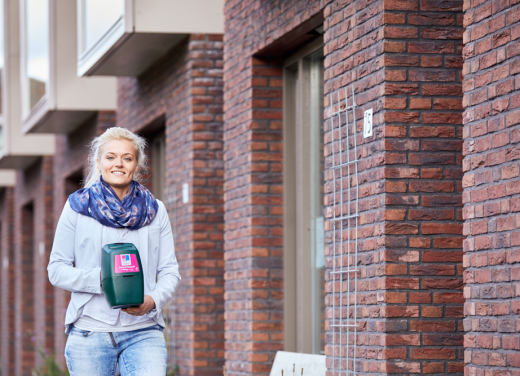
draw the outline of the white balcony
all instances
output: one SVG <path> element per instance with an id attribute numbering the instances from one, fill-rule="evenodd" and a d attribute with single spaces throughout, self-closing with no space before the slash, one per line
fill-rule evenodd
<path id="1" fill-rule="evenodd" d="M 0 188 L 9 187 L 11 187 L 15 185 L 16 181 L 16 171 L 14 170 L 0 170 Z"/>
<path id="2" fill-rule="evenodd" d="M 21 36 L 20 52 L 22 92 L 22 127 L 24 133 L 70 133 L 99 110 L 115 110 L 117 105 L 116 77 L 77 77 L 77 47 L 76 2 L 72 0 L 20 0 L 20 24 Z"/>
<path id="3" fill-rule="evenodd" d="M 20 69 L 20 43 L 19 4 L 18 0 L 0 0 L 0 34 L 0 40 L 2 44 L 0 48 L 1 76 L 1 112 L 0 123 L 1 127 L 0 148 L 0 173 L 13 177 L 12 173 L 2 170 L 9 169 L 25 169 L 43 155 L 54 155 L 55 140 L 53 135 L 24 135 L 22 131 L 22 111 Z"/>
<path id="4" fill-rule="evenodd" d="M 77 72 L 79 76 L 107 75 L 112 76 L 137 76 L 141 73 L 189 34 L 223 34 L 223 0 L 77 0 L 78 8 L 78 55 Z"/>

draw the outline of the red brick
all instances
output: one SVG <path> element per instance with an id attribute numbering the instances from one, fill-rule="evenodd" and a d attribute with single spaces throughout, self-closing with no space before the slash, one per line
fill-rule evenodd
<path id="1" fill-rule="evenodd" d="M 422 348 L 420 349 L 412 349 L 411 354 L 411 359 L 455 359 L 455 350 L 453 349 Z"/>
<path id="2" fill-rule="evenodd" d="M 176 238 L 175 244 L 183 281 L 176 293 L 176 319 L 174 324 L 166 329 L 170 338 L 175 332 L 176 344 L 175 355 L 180 374 L 214 373 L 224 361 L 224 294 L 224 223 L 222 215 L 224 210 L 222 187 L 224 183 L 223 146 L 223 88 L 222 75 L 223 53 L 222 36 L 197 35 L 189 37 L 142 74 L 139 78 L 118 78 L 118 96 L 117 125 L 145 133 L 148 125 L 159 119 L 164 119 L 166 136 L 167 163 L 166 182 L 167 194 L 174 195 L 173 184 L 188 183 L 190 187 L 190 210 L 175 208 L 175 197 L 164 197 L 169 212 L 175 213 Z M 250 70 L 258 75 L 249 81 L 255 87 L 251 104 L 260 107 L 270 106 L 280 111 L 273 101 L 277 100 L 279 69 L 256 65 Z M 257 142 L 253 147 L 260 147 L 264 140 L 259 136 L 252 141 Z M 251 251 L 256 257 L 261 257 L 262 251 Z M 82 149 L 83 161 L 86 154 Z M 148 181 L 147 186 L 153 188 Z"/>

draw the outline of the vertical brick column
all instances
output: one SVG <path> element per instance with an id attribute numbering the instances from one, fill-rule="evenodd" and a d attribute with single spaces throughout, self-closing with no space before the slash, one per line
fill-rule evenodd
<path id="1" fill-rule="evenodd" d="M 43 170 L 41 186 L 36 199 L 41 201 L 36 204 L 36 213 L 35 236 L 38 241 L 36 271 L 35 292 L 36 290 L 38 295 L 34 301 L 37 305 L 35 313 L 37 317 L 35 321 L 38 339 L 37 340 L 37 346 L 43 349 L 44 353 L 49 354 L 55 354 L 54 341 L 56 329 L 60 330 L 54 326 L 55 310 L 54 299 L 55 287 L 49 282 L 48 277 L 47 268 L 54 238 L 54 214 L 53 210 L 54 190 L 54 159 L 50 157 L 44 157 Z"/>
<path id="2" fill-rule="evenodd" d="M 16 285 L 15 292 L 16 296 L 15 301 L 15 328 L 16 332 L 15 353 L 15 374 L 20 375 L 29 374 L 35 364 L 35 345 L 34 341 L 35 337 L 35 309 L 34 300 L 35 296 L 34 285 L 35 278 L 34 255 L 34 208 L 32 204 L 19 208 L 16 222 L 18 239 L 15 256 L 15 277 Z"/>
<path id="3" fill-rule="evenodd" d="M 283 278 L 282 185 L 282 113 L 281 107 L 282 89 L 282 72 L 279 66 L 273 66 L 251 57 L 239 65 L 225 70 L 225 111 L 226 117 L 224 158 L 226 167 L 225 180 L 225 241 L 226 359 L 226 367 L 232 375 L 268 373 L 274 359 L 275 351 L 283 349 Z M 232 51 L 227 51 L 230 60 Z"/>
<path id="4" fill-rule="evenodd" d="M 520 374 L 520 269 L 517 265 L 520 261 L 519 203 L 520 177 L 518 159 L 520 123 L 520 4 L 515 0 L 477 1 L 465 0 L 464 5 L 465 9 L 464 60 L 464 164 L 464 234 L 468 236 L 464 243 L 465 289 L 465 348 L 466 376 Z"/>
<path id="5" fill-rule="evenodd" d="M 223 208 L 222 103 L 222 35 L 191 35 L 189 45 L 189 70 L 188 93 L 176 99 L 178 112 L 173 108 L 168 112 L 166 136 L 167 150 L 167 183 L 170 205 L 176 238 L 176 249 L 183 280 L 175 298 L 175 306 L 178 312 L 176 325 L 177 335 L 177 360 L 182 375 L 221 375 L 224 358 L 224 305 Z M 188 184 L 189 202 L 183 204 L 182 195 L 183 184 Z M 183 112 L 181 98 L 187 102 L 188 106 Z M 178 114 L 185 114 L 183 119 Z"/>
<path id="6" fill-rule="evenodd" d="M 14 222 L 14 188 L 5 188 L 0 195 L 0 212 L 1 218 L 0 223 L 1 227 L 0 238 L 0 309 L 0 351 L 1 371 L 2 375 L 9 375 L 14 374 L 14 345 L 15 341 L 14 320 L 15 319 L 14 268 L 13 230 Z"/>
<path id="7" fill-rule="evenodd" d="M 462 223 L 461 196 L 462 102 L 461 77 L 462 1 L 441 2 L 424 0 L 400 1 L 385 0 L 371 3 L 335 1 L 325 9 L 326 95 L 332 93 L 335 106 L 337 90 L 352 83 L 356 92 L 359 171 L 358 176 L 360 208 L 358 239 L 358 301 L 357 373 L 409 374 L 413 373 L 458 374 L 462 373 Z M 374 108 L 373 136 L 365 139 L 362 134 L 364 110 Z M 345 368 L 346 364 L 333 364 L 332 335 L 329 331 L 326 351 L 328 372 Z M 327 206 L 333 203 L 332 171 L 326 173 Z M 326 128 L 327 166 L 331 166 L 331 129 L 329 121 Z M 332 307 L 332 299 L 340 300 L 332 295 L 332 277 L 328 273 L 327 304 Z M 327 253 L 329 269 L 332 264 L 331 226 Z M 329 308 L 328 317 L 330 326 L 333 311 Z M 339 347 L 335 347 L 335 359 L 339 359 Z M 335 343 L 347 340 L 336 336 Z M 352 347 L 348 355 L 352 360 Z M 337 129 L 334 138 L 339 139 Z M 347 356 L 345 345 L 343 357 Z"/>
<path id="8" fill-rule="evenodd" d="M 176 345 L 174 358 L 180 375 L 218 375 L 222 374 L 224 340 L 223 249 L 223 218 L 222 85 L 222 35 L 191 35 L 158 61 L 138 78 L 119 78 L 118 111 L 117 125 L 139 132 L 158 120 L 165 122 L 166 144 L 166 163 L 165 204 L 169 213 L 175 237 L 176 255 L 179 263 L 182 280 L 169 309 L 175 309 L 175 322 L 169 331 L 174 338 L 167 338 Z M 182 190 L 185 183 L 188 187 L 188 202 L 183 202 Z"/>
<path id="9" fill-rule="evenodd" d="M 224 70 L 224 98 L 225 120 L 224 140 L 225 180 L 225 265 L 226 335 L 226 370 L 231 375 L 269 374 L 277 350 L 284 350 L 283 273 L 283 149 L 283 112 L 282 108 L 283 86 L 282 59 L 317 37 L 316 30 L 324 7 L 330 0 L 280 2 L 226 0 L 224 8 L 225 21 Z"/>
<path id="10" fill-rule="evenodd" d="M 358 166 L 359 198 L 358 245 L 357 321 L 359 329 L 356 338 L 357 353 L 356 372 L 360 374 L 375 373 L 393 373 L 392 367 L 385 367 L 386 359 L 403 358 L 402 349 L 386 349 L 384 331 L 402 330 L 406 328 L 393 325 L 386 326 L 383 310 L 386 303 L 407 303 L 407 292 L 396 296 L 385 292 L 385 275 L 396 266 L 386 266 L 384 260 L 390 257 L 397 262 L 411 259 L 407 249 L 385 252 L 384 247 L 401 247 L 407 244 L 405 235 L 398 238 L 384 237 L 385 218 L 405 219 L 403 215 L 397 217 L 385 214 L 385 191 L 398 189 L 400 184 L 385 184 L 385 173 L 403 179 L 410 176 L 409 168 L 396 166 L 385 172 L 385 136 L 404 134 L 393 129 L 384 128 L 384 58 L 383 1 L 370 3 L 334 1 L 325 8 L 324 38 L 325 68 L 325 112 L 327 117 L 332 104 L 334 112 L 338 110 L 338 94 L 344 108 L 346 86 L 350 97 L 354 86 L 358 108 L 356 118 L 362 118 L 364 109 L 373 107 L 373 137 L 364 140 L 361 135 L 356 136 Z M 325 124 L 325 186 L 326 276 L 326 336 L 327 376 L 337 376 L 348 367 L 353 370 L 354 349 L 347 349 L 347 335 L 339 336 L 339 329 L 333 330 L 330 325 L 347 324 L 333 319 L 340 317 L 340 307 L 333 312 L 333 305 L 337 307 L 347 299 L 340 299 L 339 292 L 343 286 L 343 295 L 347 296 L 347 283 L 342 283 L 331 274 L 334 264 L 346 266 L 348 261 L 339 255 L 347 251 L 346 241 L 340 246 L 342 239 L 338 222 L 336 233 L 336 249 L 333 248 L 334 236 L 332 204 L 336 201 L 338 217 L 341 204 L 349 195 L 339 191 L 343 185 L 339 183 L 340 170 L 336 168 L 336 184 L 331 166 L 339 164 L 339 144 L 335 144 L 334 152 L 337 158 L 332 160 L 332 137 L 337 141 L 340 136 L 336 117 L 333 132 L 330 118 Z M 346 221 L 342 221 L 343 241 L 356 237 L 353 228 L 347 236 L 348 229 Z M 394 285 L 407 289 L 406 278 Z M 350 186 L 355 187 L 355 177 L 348 176 Z M 343 312 L 342 317 L 354 316 L 353 307 L 351 312 Z M 348 338 L 350 347 L 354 344 L 354 337 L 351 333 Z M 406 366 L 402 364 L 398 372 L 407 373 Z M 362 122 L 356 125 L 357 132 L 362 132 Z M 356 191 L 352 190 L 350 196 L 355 199 Z M 351 135 L 349 148 L 354 146 Z M 343 176 L 347 176 L 348 170 L 343 169 Z M 352 241 L 350 249 L 354 249 L 355 242 Z M 344 126 L 342 138 L 347 134 Z M 347 366 L 347 355 L 351 362 Z M 349 134 L 353 134 L 351 124 Z M 343 117 L 341 124 L 346 124 Z"/>
<path id="11" fill-rule="evenodd" d="M 43 157 L 30 167 L 17 173 L 17 184 L 14 197 L 14 218 L 15 318 L 14 322 L 15 334 L 14 358 L 15 364 L 15 375 L 23 375 L 30 374 L 33 368 L 42 364 L 42 359 L 38 354 L 38 350 L 53 353 L 54 330 L 47 325 L 53 322 L 54 312 L 54 290 L 47 277 L 46 269 L 51 248 L 54 230 L 53 225 L 52 205 L 53 191 L 53 157 Z"/>
<path id="12" fill-rule="evenodd" d="M 56 135 L 56 151 L 53 166 L 53 187 L 52 230 L 51 239 L 54 239 L 54 232 L 66 201 L 69 195 L 80 188 L 79 183 L 84 181 L 86 177 L 84 171 L 89 152 L 88 145 L 93 138 L 98 136 L 108 128 L 115 125 L 115 113 L 111 111 L 100 111 L 69 135 Z M 46 319 L 48 330 L 52 330 L 55 358 L 61 366 L 65 367 L 64 349 L 67 338 L 64 332 L 65 313 L 70 300 L 70 292 L 60 288 L 53 288 L 54 298 L 54 317 Z M 51 248 L 45 251 L 50 252 Z"/>

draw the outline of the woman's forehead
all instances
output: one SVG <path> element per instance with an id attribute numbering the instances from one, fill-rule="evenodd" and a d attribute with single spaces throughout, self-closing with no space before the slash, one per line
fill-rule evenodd
<path id="1" fill-rule="evenodd" d="M 111 153 L 116 154 L 131 154 L 135 156 L 136 152 L 134 145 L 130 141 L 126 140 L 110 140 L 103 146 L 102 151 L 103 154 Z"/>

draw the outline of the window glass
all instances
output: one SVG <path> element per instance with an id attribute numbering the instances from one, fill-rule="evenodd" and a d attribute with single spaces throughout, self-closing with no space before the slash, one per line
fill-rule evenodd
<path id="1" fill-rule="evenodd" d="M 3 10 L 4 6 L 4 1 L 0 0 L 0 69 L 4 69 L 4 28 L 3 30 L 4 24 L 3 22 L 4 18 L 4 14 Z"/>
<path id="2" fill-rule="evenodd" d="M 83 52 L 87 51 L 95 45 L 110 29 L 123 15 L 124 9 L 124 0 L 83 0 Z"/>
<path id="3" fill-rule="evenodd" d="M 310 101 L 309 105 L 310 121 L 310 158 L 309 173 L 310 197 L 311 203 L 310 210 L 311 246 L 312 290 L 312 351 L 316 354 L 324 353 L 325 343 L 325 265 L 324 248 L 325 244 L 324 235 L 324 162 L 323 99 L 323 58 L 321 49 L 307 58 L 309 73 L 309 89 Z"/>
<path id="4" fill-rule="evenodd" d="M 324 103 L 323 87 L 324 63 L 321 39 L 313 42 L 286 60 L 284 74 L 284 190 L 295 193 L 291 195 L 284 195 L 284 292 L 284 320 L 286 325 L 285 332 L 287 336 L 286 350 L 306 353 L 323 354 L 325 347 L 325 259 L 324 218 Z"/>
<path id="5" fill-rule="evenodd" d="M 25 75 L 28 98 L 25 99 L 28 104 L 29 111 L 33 108 L 46 93 L 46 88 L 49 78 L 49 23 L 48 0 L 25 0 L 25 56 L 26 60 L 25 65 Z"/>
<path id="6" fill-rule="evenodd" d="M 4 11 L 3 13 L 4 4 L 3 0 L 0 0 L 0 116 L 3 112 L 3 106 L 1 94 L 2 93 L 1 88 L 3 84 L 4 59 L 5 54 L 4 51 L 4 28 L 3 30 L 4 24 Z M 1 132 L 0 134 L 0 149 L 2 144 L 1 136 Z M 0 132 L 2 125 L 0 122 Z"/>
<path id="7" fill-rule="evenodd" d="M 154 195 L 157 199 L 164 200 L 165 180 L 165 163 L 166 159 L 165 152 L 165 135 L 164 131 L 154 137 L 151 143 L 152 149 L 152 175 L 153 179 L 152 186 L 152 191 Z"/>

